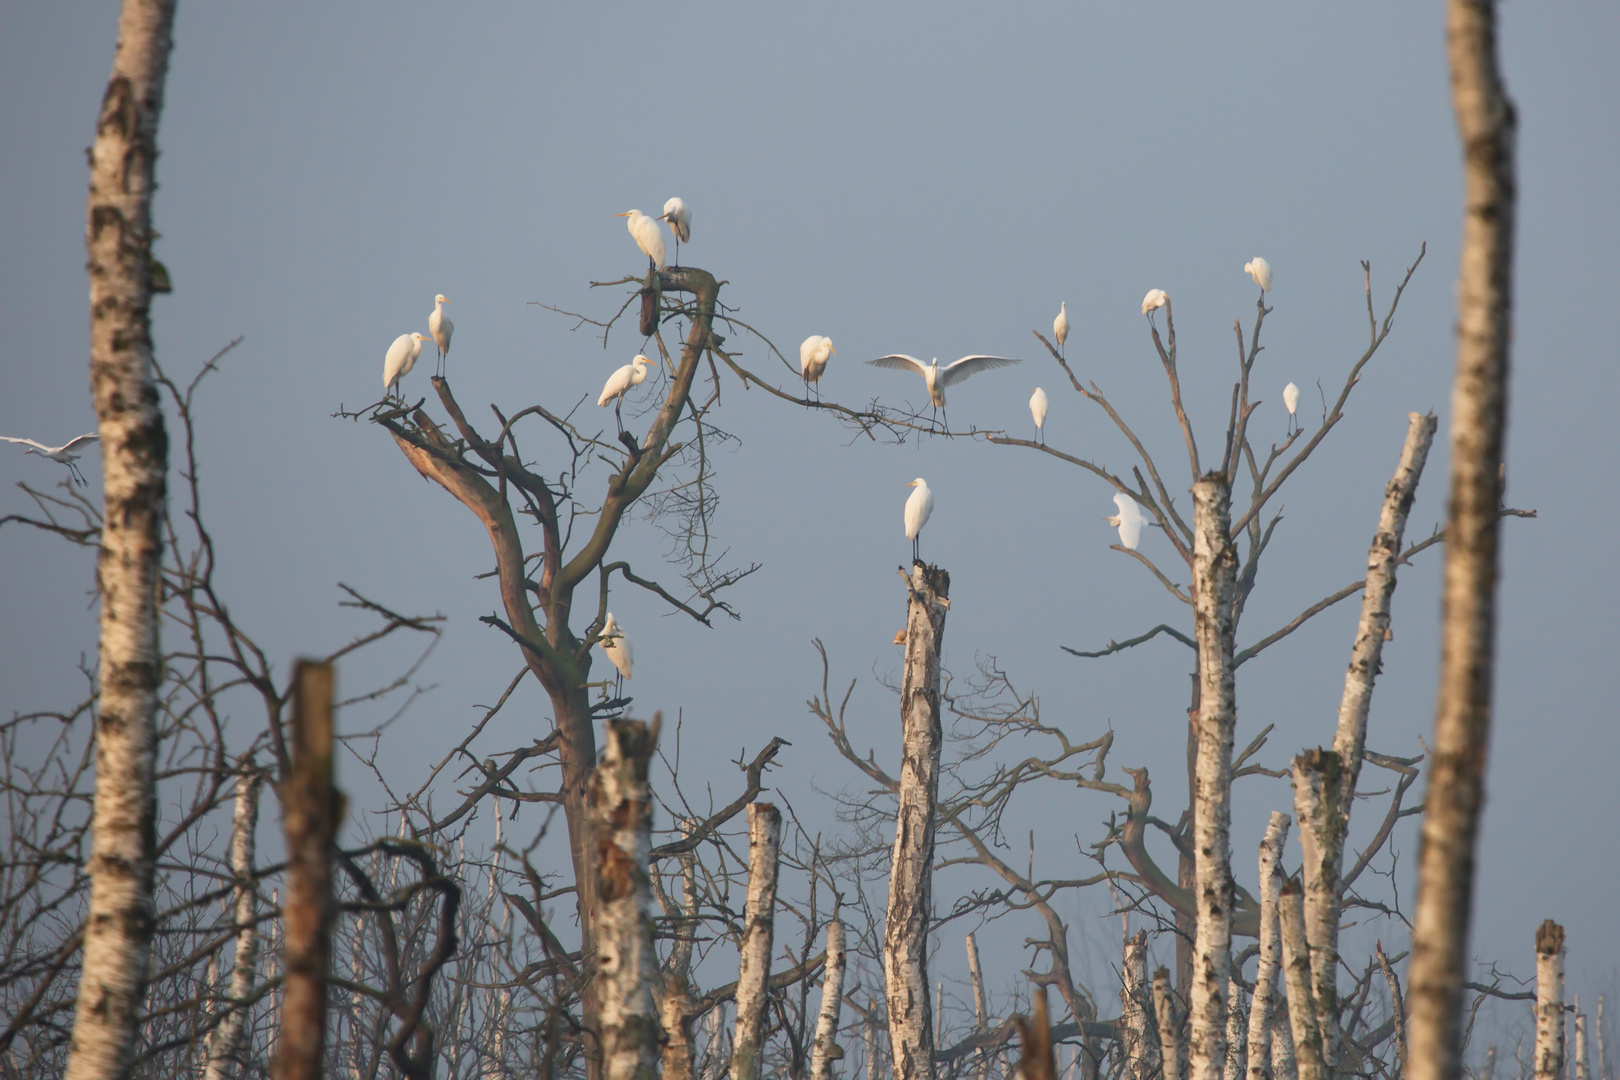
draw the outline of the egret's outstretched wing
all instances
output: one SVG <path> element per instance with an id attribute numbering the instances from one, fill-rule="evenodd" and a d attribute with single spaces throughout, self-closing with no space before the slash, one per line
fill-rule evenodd
<path id="1" fill-rule="evenodd" d="M 928 366 L 916 358 L 903 354 L 891 354 L 866 362 L 871 366 L 875 366 L 898 370 L 912 371 L 926 378 Z"/>
<path id="2" fill-rule="evenodd" d="M 0 441 L 5 441 L 10 443 L 26 445 L 43 451 L 52 449 L 36 441 L 29 438 L 11 437 L 0 437 Z"/>
<path id="3" fill-rule="evenodd" d="M 93 432 L 80 435 L 61 447 L 61 451 L 69 451 L 83 443 L 97 441 L 99 440 L 99 434 Z"/>
<path id="4" fill-rule="evenodd" d="M 1022 361 L 1018 359 L 984 355 L 969 355 L 961 358 L 940 370 L 940 380 L 946 387 L 962 381 L 983 370 L 1008 366 Z"/>

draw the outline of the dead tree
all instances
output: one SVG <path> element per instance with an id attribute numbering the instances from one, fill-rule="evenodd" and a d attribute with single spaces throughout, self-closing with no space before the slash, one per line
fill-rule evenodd
<path id="1" fill-rule="evenodd" d="M 1290 822 L 1286 815 L 1273 810 L 1259 849 L 1258 863 L 1260 896 L 1259 900 L 1258 957 L 1246 1044 L 1248 1080 L 1267 1080 L 1271 1075 L 1271 1048 L 1280 966 L 1280 933 L 1278 907 L 1283 877 L 1281 866 L 1285 841 Z"/>
<path id="2" fill-rule="evenodd" d="M 1299 1080 L 1327 1080 L 1322 1052 L 1322 1038 L 1313 997 L 1312 977 L 1308 947 L 1305 935 L 1302 888 L 1297 879 L 1289 879 L 1281 888 L 1278 907 L 1283 971 L 1286 979 L 1288 1010 Z"/>
<path id="3" fill-rule="evenodd" d="M 749 874 L 744 930 L 740 946 L 740 970 L 736 986 L 737 1018 L 731 1070 L 731 1080 L 758 1080 L 765 1037 L 765 1010 L 770 977 L 780 849 L 781 813 L 773 804 L 759 803 L 749 805 Z"/>
<path id="4" fill-rule="evenodd" d="M 1535 936 L 1537 976 L 1536 994 L 1534 1073 L 1536 1080 L 1563 1080 L 1565 1073 L 1565 1045 L 1563 992 L 1565 928 L 1548 919 L 1538 929 Z"/>

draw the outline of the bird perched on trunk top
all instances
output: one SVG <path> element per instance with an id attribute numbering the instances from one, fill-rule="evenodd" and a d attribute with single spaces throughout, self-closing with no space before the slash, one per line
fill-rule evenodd
<path id="1" fill-rule="evenodd" d="M 977 354 L 965 356 L 940 369 L 936 356 L 928 365 L 911 356 L 903 354 L 890 354 L 868 362 L 869 365 L 892 369 L 913 371 L 922 376 L 927 387 L 932 407 L 942 409 L 946 406 L 945 388 L 963 381 L 980 371 L 1020 363 L 1019 359 Z"/>
<path id="2" fill-rule="evenodd" d="M 906 486 L 915 488 L 905 504 L 904 517 L 906 537 L 912 541 L 914 562 L 920 562 L 920 532 L 931 516 L 934 503 L 933 495 L 925 480 L 919 477 Z"/>
<path id="3" fill-rule="evenodd" d="M 428 319 L 429 332 L 436 345 L 441 363 L 446 362 L 454 327 L 452 320 L 444 312 L 444 305 L 450 302 L 442 293 L 435 296 L 435 306 Z M 447 373 L 446 367 L 440 373 Z"/>
<path id="4" fill-rule="evenodd" d="M 390 346 L 385 356 L 385 366 L 383 380 L 386 392 L 390 388 L 403 399 L 403 394 L 399 384 L 403 377 L 411 371 L 422 350 L 424 343 L 429 339 L 421 333 L 401 334 Z"/>
<path id="5" fill-rule="evenodd" d="M 1244 265 L 1244 269 L 1260 288 L 1262 293 L 1271 292 L 1272 280 L 1272 272 L 1268 261 L 1261 257 L 1257 256 Z"/>
<path id="6" fill-rule="evenodd" d="M 649 258 L 650 268 L 661 270 L 666 266 L 664 243 L 656 219 L 644 215 L 637 208 L 615 215 L 627 218 L 627 227 L 639 249 Z"/>
<path id="7" fill-rule="evenodd" d="M 661 219 L 666 221 L 676 240 L 676 254 L 675 265 L 679 267 L 679 252 L 680 244 L 689 241 L 690 235 L 691 214 L 681 197 L 672 197 L 664 205 Z"/>

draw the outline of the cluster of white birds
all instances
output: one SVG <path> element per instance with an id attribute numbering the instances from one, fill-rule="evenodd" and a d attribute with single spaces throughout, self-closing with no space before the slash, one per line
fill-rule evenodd
<path id="1" fill-rule="evenodd" d="M 662 214 L 656 217 L 646 215 L 636 208 L 614 215 L 627 218 L 627 228 L 640 251 L 649 258 L 650 268 L 660 270 L 666 267 L 665 248 L 661 230 L 657 226 L 657 221 L 666 221 L 676 241 L 676 266 L 679 267 L 679 244 L 690 240 L 691 212 L 681 198 L 673 197 L 665 202 Z"/>
<path id="2" fill-rule="evenodd" d="M 402 334 L 393 341 L 385 354 L 383 380 L 386 395 L 391 393 L 403 397 L 399 382 L 413 369 L 426 341 L 435 342 L 440 365 L 435 372 L 442 375 L 447 369 L 447 359 L 454 327 L 453 321 L 444 313 L 444 305 L 451 301 L 442 294 L 436 294 L 434 307 L 428 317 L 428 336 L 417 332 Z"/>

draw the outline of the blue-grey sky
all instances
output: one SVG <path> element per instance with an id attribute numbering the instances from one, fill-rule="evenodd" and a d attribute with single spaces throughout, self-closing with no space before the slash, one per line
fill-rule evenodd
<path id="1" fill-rule="evenodd" d="M 822 387 L 840 401 L 919 399 L 916 381 L 858 363 L 891 350 L 945 359 L 976 351 L 1025 357 L 952 391 L 952 421 L 1026 433 L 1030 390 L 1047 388 L 1051 444 L 1124 470 L 1131 450 L 1029 337 L 1069 302 L 1071 360 L 1137 425 L 1177 492 L 1187 488 L 1186 462 L 1138 304 L 1152 286 L 1173 296 L 1188 405 L 1207 455 L 1219 443 L 1234 366 L 1233 317 L 1251 322 L 1255 290 L 1240 267 L 1258 253 L 1276 268 L 1255 429 L 1280 439 L 1284 382 L 1333 393 L 1367 340 L 1359 260 L 1370 259 L 1379 309 L 1424 241 L 1429 253 L 1342 423 L 1279 500 L 1286 514 L 1244 623 L 1246 644 L 1358 575 L 1410 411 L 1437 410 L 1443 423 L 1410 527 L 1416 538 L 1443 517 L 1461 176 L 1444 66 L 1441 4 L 723 5 L 182 4 L 160 138 L 157 249 L 176 285 L 153 309 L 159 358 L 186 373 L 238 334 L 247 339 L 201 393 L 203 480 L 232 610 L 276 658 L 331 649 L 362 624 L 335 608 L 340 580 L 396 607 L 448 615 L 446 638 L 419 675 L 433 690 L 396 725 L 392 767 L 414 779 L 519 667 L 513 646 L 475 621 L 496 607 L 486 535 L 465 510 L 416 476 L 382 432 L 329 414 L 378 399 L 383 350 L 448 294 L 457 326 L 450 378 L 468 412 L 575 403 L 639 347 L 628 327 L 607 348 L 531 301 L 606 315 L 619 301 L 586 285 L 643 267 L 616 212 L 683 195 L 696 219 L 682 258 L 728 280 L 723 297 L 785 350 L 820 332 L 839 347 Z M 720 421 L 742 441 L 719 457 L 720 535 L 739 561 L 765 564 L 731 597 L 744 618 L 706 630 L 621 587 L 610 604 L 635 645 L 637 709 L 684 710 L 688 785 L 727 796 L 737 779 L 723 759 L 786 736 L 782 791 L 806 817 L 829 820 L 821 789 L 855 782 L 804 712 L 821 676 L 809 639 L 825 640 L 838 678 L 858 677 L 854 725 L 881 755 L 897 738 L 893 700 L 880 686 L 904 615 L 902 485 L 922 474 L 937 493 L 923 552 L 954 576 L 946 661 L 961 674 L 991 654 L 1077 738 L 1117 730 L 1113 763 L 1150 765 L 1161 807 L 1180 806 L 1187 654 L 1163 639 L 1118 659 L 1080 662 L 1057 646 L 1092 647 L 1189 614 L 1132 561 L 1110 549 L 1111 491 L 1089 475 L 1022 451 L 971 442 L 877 445 L 728 380 Z M 1620 20 L 1599 2 L 1504 7 L 1504 63 L 1522 127 L 1509 501 L 1541 516 L 1505 524 L 1497 710 L 1473 951 L 1528 973 L 1533 927 L 1549 916 L 1569 926 L 1573 985 L 1612 987 L 1620 932 L 1612 916 L 1619 743 L 1606 676 L 1620 645 L 1612 475 L 1620 465 L 1604 299 L 1615 292 Z M 112 53 L 116 3 L 22 5 L 0 40 L 4 364 L 0 433 L 61 441 L 95 425 L 87 389 L 83 156 Z M 60 704 L 77 692 L 76 663 L 95 646 L 92 560 L 40 534 L 0 532 L 0 706 L 19 711 Z M 1241 670 L 1239 743 L 1274 722 L 1267 765 L 1330 737 L 1356 614 L 1349 602 Z M 1368 742 L 1382 753 L 1416 755 L 1433 724 L 1440 551 L 1403 573 Z M 1039 812 L 1050 873 L 1118 804 L 1101 794 L 1047 792 Z M 1250 780 L 1240 789 L 1233 840 L 1244 881 L 1266 812 L 1292 803 L 1283 781 Z M 487 752 L 525 743 L 549 721 L 529 684 L 480 744 Z M 57 466 L 11 451 L 0 456 L 0 514 L 29 509 L 9 480 L 54 483 Z M 639 569 L 655 567 L 662 540 L 639 520 L 622 540 Z M 402 651 L 344 669 L 351 687 L 403 664 Z M 1415 832 L 1398 841 L 1408 905 Z M 1142 545 L 1181 582 L 1162 535 Z M 778 373 L 750 341 L 745 363 Z M 406 385 L 425 392 L 428 357 Z"/>

